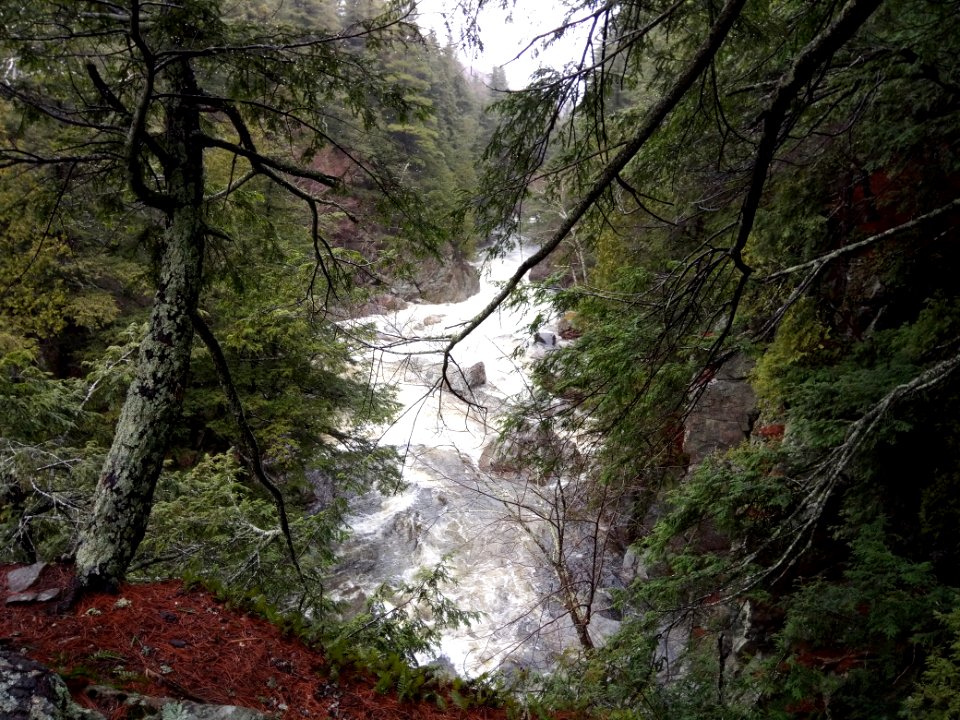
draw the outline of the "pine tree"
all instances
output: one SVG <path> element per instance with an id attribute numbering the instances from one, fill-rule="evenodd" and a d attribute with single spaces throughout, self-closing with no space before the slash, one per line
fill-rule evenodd
<path id="1" fill-rule="evenodd" d="M 409 106 L 362 55 L 363 45 L 341 43 L 329 30 L 246 22 L 214 0 L 194 0 L 171 7 L 131 1 L 108 9 L 94 2 L 81 14 L 72 3 L 47 3 L 27 8 L 0 7 L 4 30 L 0 38 L 6 72 L 0 84 L 0 95 L 20 124 L 3 138 L 2 163 L 42 174 L 51 168 L 65 197 L 83 189 L 77 184 L 87 177 L 114 184 L 128 203 L 154 227 L 156 290 L 146 335 L 140 346 L 134 373 L 98 484 L 92 517 L 81 536 L 75 560 L 82 589 L 114 588 L 122 578 L 145 532 L 154 491 L 187 385 L 195 330 L 213 357 L 222 357 L 218 342 L 198 310 L 208 276 L 210 239 L 226 236 L 213 210 L 259 178 L 306 207 L 315 268 L 303 293 L 314 302 L 339 291 L 338 257 L 322 235 L 321 210 L 340 207 L 336 197 L 345 179 L 271 150 L 275 140 L 284 135 L 308 157 L 336 143 L 324 131 L 324 109 L 333 103 L 354 113 L 360 123 L 373 121 L 369 98 L 402 113 Z M 265 473 L 227 365 L 219 362 L 216 370 L 240 429 L 241 443 L 252 470 L 274 497 L 288 545 L 293 550 L 282 498 Z M 404 41 L 417 33 L 401 21 L 405 8 L 370 17 L 357 31 L 384 44 Z M 231 171 L 219 187 L 210 178 L 210 162 L 223 156 Z M 392 196 L 412 219 L 415 206 L 398 188 Z"/>

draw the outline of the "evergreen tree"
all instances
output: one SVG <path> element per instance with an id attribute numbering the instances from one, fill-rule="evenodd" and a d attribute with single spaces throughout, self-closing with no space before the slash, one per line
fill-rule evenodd
<path id="1" fill-rule="evenodd" d="M 911 707 L 947 711 L 958 592 L 956 507 L 955 414 L 950 410 L 958 388 L 954 238 L 958 219 L 956 8 L 932 2 L 585 3 L 566 19 L 593 25 L 588 51 L 564 71 L 545 71 L 525 90 L 510 93 L 499 106 L 505 117 L 493 136 L 480 216 L 484 229 L 515 226 L 530 201 L 531 182 L 544 183 L 559 215 L 552 233 L 462 336 L 509 298 L 525 273 L 576 236 L 587 278 L 564 292 L 541 292 L 572 319 L 579 339 L 538 364 L 536 393 L 520 412 L 589 441 L 589 482 L 598 494 L 621 493 L 607 522 L 634 539 L 650 575 L 618 594 L 627 619 L 618 637 L 556 677 L 553 693 L 588 710 L 626 717 L 894 717 L 918 680 Z M 762 430 L 744 447 L 686 474 L 682 451 L 683 419 L 726 360 L 744 352 L 759 359 L 752 380 L 761 398 Z M 664 685 L 657 661 L 675 636 L 684 637 L 680 679 Z M 932 653 L 925 678 L 920 677 L 925 654 Z"/>
<path id="2" fill-rule="evenodd" d="M 188 382 L 194 331 L 208 348 L 234 417 L 250 468 L 275 499 L 288 546 L 293 549 L 281 494 L 266 474 L 224 354 L 198 309 L 218 242 L 229 233 L 217 223 L 220 204 L 238 199 L 248 183 L 258 178 L 305 205 L 315 265 L 303 292 L 312 304 L 339 290 L 342 277 L 335 251 L 324 239 L 321 215 L 324 208 L 340 208 L 335 195 L 344 185 L 343 178 L 270 150 L 283 134 L 308 158 L 336 143 L 324 131 L 324 109 L 332 102 L 349 109 L 362 121 L 373 122 L 370 97 L 403 113 L 409 105 L 362 55 L 363 47 L 342 45 L 328 30 L 245 22 L 213 0 L 197 0 L 174 6 L 159 6 L 132 1 L 109 9 L 92 2 L 79 14 L 72 3 L 49 3 L 28 8 L 0 7 L 5 74 L 0 89 L 15 129 L 6 134 L 0 156 L 5 166 L 27 169 L 42 175 L 50 168 L 64 198 L 78 191 L 78 182 L 88 178 L 113 189 L 111 196 L 131 203 L 151 229 L 156 258 L 156 293 L 128 392 L 97 487 L 92 518 L 82 534 L 75 559 L 81 588 L 113 588 L 122 578 L 145 532 L 153 495 Z M 400 19 L 409 8 L 399 7 L 366 19 L 361 31 L 381 43 L 402 42 L 417 34 Z M 415 208 L 398 189 L 392 196 L 403 214 L 415 221 Z M 220 157 L 231 171 L 215 185 L 210 164 Z"/>

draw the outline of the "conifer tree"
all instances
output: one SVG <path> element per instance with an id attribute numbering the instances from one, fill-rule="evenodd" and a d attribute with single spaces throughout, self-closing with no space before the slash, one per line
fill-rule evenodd
<path id="1" fill-rule="evenodd" d="M 403 113 L 408 103 L 363 55 L 362 37 L 377 45 L 418 40 L 416 28 L 406 23 L 409 4 L 376 5 L 381 12 L 352 23 L 340 34 L 331 28 L 294 27 L 278 22 L 249 21 L 219 0 L 192 0 L 172 5 L 139 2 L 54 2 L 0 7 L 0 52 L 5 70 L 0 83 L 0 94 L 8 111 L 20 120 L 3 138 L 0 163 L 54 176 L 61 181 L 61 194 L 73 193 L 85 180 L 113 186 L 156 227 L 156 288 L 147 333 L 139 349 L 135 370 L 97 487 L 92 518 L 82 533 L 75 560 L 81 589 L 116 588 L 144 534 L 155 488 L 186 386 L 195 331 L 215 359 L 224 357 L 198 309 L 205 283 L 209 238 L 225 236 L 210 209 L 257 178 L 307 207 L 317 271 L 305 294 L 320 301 L 336 292 L 341 278 L 334 250 L 325 240 L 319 218 L 323 208 L 340 208 L 337 197 L 346 179 L 309 162 L 321 148 L 339 147 L 327 130 L 325 111 L 331 105 L 349 110 L 361 123 L 374 121 L 370 100 Z M 291 553 L 293 549 L 281 496 L 265 474 L 226 364 L 217 361 L 217 372 L 232 407 L 252 470 L 274 496 Z M 209 177 L 210 161 L 223 156 L 232 170 L 219 187 Z M 275 151 L 270 139 L 284 136 L 301 150 L 296 158 Z M 403 204 L 399 212 L 413 219 L 414 206 L 398 187 L 392 197 Z M 317 5 L 300 7 L 311 18 Z M 390 179 L 374 178 L 386 191 Z"/>

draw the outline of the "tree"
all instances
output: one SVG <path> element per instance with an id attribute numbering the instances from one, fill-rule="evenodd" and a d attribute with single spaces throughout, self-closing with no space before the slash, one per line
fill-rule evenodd
<path id="1" fill-rule="evenodd" d="M 649 714 L 697 717 L 773 712 L 872 717 L 894 714 L 925 653 L 944 639 L 934 614 L 956 607 L 955 542 L 943 523 L 958 516 L 944 494 L 955 488 L 955 464 L 927 444 L 925 433 L 952 448 L 958 431 L 949 409 L 957 391 L 956 290 L 950 283 L 959 257 L 948 246 L 957 229 L 957 117 L 956 8 L 930 2 L 852 2 L 578 3 L 555 34 L 580 26 L 590 29 L 581 58 L 560 71 L 543 71 L 528 89 L 511 93 L 499 106 L 507 115 L 494 136 L 479 215 L 487 228 L 516 228 L 534 185 L 562 203 L 562 221 L 453 345 L 501 304 L 518 297 L 524 273 L 562 248 L 573 234 L 588 259 L 586 278 L 565 291 L 539 290 L 560 311 L 575 310 L 580 339 L 537 364 L 537 378 L 550 419 L 589 445 L 588 481 L 604 488 L 625 488 L 620 502 L 633 507 L 627 528 L 656 576 L 636 584 L 621 596 L 632 619 L 610 647 L 559 678 L 595 708 L 652 706 Z M 766 422 L 788 434 L 753 437 L 752 445 L 687 475 L 681 450 L 684 417 L 723 362 L 739 350 L 760 359 L 754 376 Z M 674 623 L 687 623 L 689 679 L 676 688 L 658 688 L 652 649 Z M 702 542 L 706 526 L 727 545 L 721 551 Z M 733 634 L 751 649 L 732 659 Z M 578 677 L 596 678 L 591 690 L 575 682 Z"/>
<path id="2" fill-rule="evenodd" d="M 341 280 L 336 255 L 322 234 L 320 216 L 325 207 L 346 213 L 333 194 L 344 188 L 345 178 L 318 170 L 307 161 L 323 148 L 334 148 L 351 157 L 325 130 L 324 114 L 332 103 L 372 122 L 371 98 L 402 113 L 405 103 L 362 57 L 364 44 L 389 43 L 398 36 L 416 41 L 416 30 L 404 21 L 411 8 L 402 2 L 337 34 L 246 22 L 218 0 L 191 0 L 174 6 L 130 2 L 45 3 L 37 6 L 0 8 L 5 73 L 0 94 L 20 124 L 4 138 L 0 164 L 52 175 L 68 193 L 85 181 L 132 205 L 156 226 L 156 291 L 145 338 L 139 348 L 135 371 L 98 484 L 92 518 L 82 534 L 75 557 L 81 589 L 116 588 L 143 537 L 157 480 L 187 382 L 195 331 L 216 360 L 224 355 L 198 312 L 210 239 L 226 237 L 210 210 L 259 177 L 306 205 L 309 212 L 316 267 L 306 295 L 310 302 L 323 302 L 337 292 Z M 226 364 L 216 362 L 218 374 L 240 428 L 241 444 L 252 470 L 275 498 L 288 545 L 293 550 L 281 496 L 265 473 Z M 225 185 L 211 188 L 207 170 L 212 159 L 222 157 L 231 169 Z M 280 136 L 295 144 L 301 156 L 292 159 L 269 150 Z M 398 203 L 397 207 L 409 216 L 412 205 Z M 389 180 L 373 178 L 386 190 Z"/>

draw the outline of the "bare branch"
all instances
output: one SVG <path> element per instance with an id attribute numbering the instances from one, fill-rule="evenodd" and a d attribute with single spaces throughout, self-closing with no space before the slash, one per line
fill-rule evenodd
<path id="1" fill-rule="evenodd" d="M 786 548 L 780 552 L 776 560 L 748 578 L 715 603 L 722 604 L 748 591 L 764 580 L 791 567 L 812 543 L 812 531 L 820 520 L 832 494 L 868 440 L 874 436 L 879 424 L 893 407 L 902 401 L 940 386 L 960 367 L 960 353 L 932 366 L 909 381 L 893 388 L 876 403 L 859 419 L 851 425 L 843 442 L 824 457 L 808 474 L 805 480 L 807 490 L 794 513 L 778 526 L 769 539 L 741 560 L 737 569 L 744 570 L 763 552 L 786 536 L 790 538 Z"/>
<path id="2" fill-rule="evenodd" d="M 742 254 L 752 231 L 769 171 L 781 142 L 781 132 L 791 105 L 800 92 L 814 76 L 855 33 L 880 5 L 883 0 L 851 0 L 842 9 L 836 18 L 803 49 L 790 68 L 781 78 L 768 108 L 762 113 L 763 128 L 752 169 L 750 184 L 741 208 L 738 232 L 728 254 L 740 275 L 729 302 L 726 320 L 709 352 L 707 365 L 717 357 L 731 331 L 749 279 L 753 271 L 745 262 Z"/>
<path id="3" fill-rule="evenodd" d="M 340 178 L 304 168 L 258 153 L 255 148 L 249 148 L 214 137 L 206 135 L 202 139 L 205 146 L 219 148 L 243 157 L 250 161 L 257 170 L 267 167 L 282 173 L 300 178 L 317 182 L 331 188 L 338 188 L 343 184 Z"/>
<path id="4" fill-rule="evenodd" d="M 918 217 L 857 242 L 837 249 L 813 259 L 770 274 L 763 278 L 762 282 L 770 282 L 801 270 L 812 269 L 817 272 L 830 262 L 845 255 L 856 252 L 868 246 L 914 229 L 943 215 L 960 208 L 960 198 L 956 198 L 950 202 L 936 209 Z"/>
<path id="5" fill-rule="evenodd" d="M 560 227 L 539 250 L 522 263 L 493 300 L 456 335 L 444 351 L 443 372 L 445 377 L 450 362 L 453 349 L 493 313 L 515 289 L 527 272 L 548 257 L 562 242 L 584 215 L 600 198 L 621 172 L 659 128 L 670 113 L 679 103 L 696 80 L 708 66 L 719 49 L 745 4 L 745 0 L 729 0 L 701 46 L 665 96 L 649 112 L 640 129 L 603 170 L 582 199 L 572 210 Z"/>

